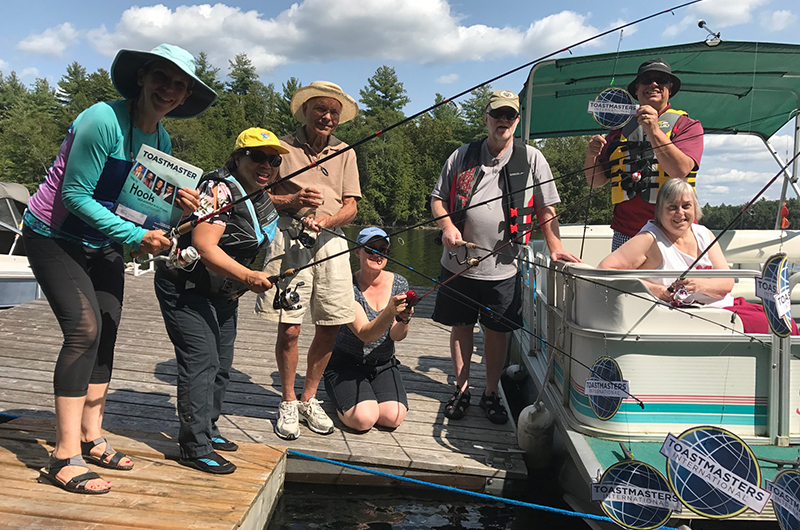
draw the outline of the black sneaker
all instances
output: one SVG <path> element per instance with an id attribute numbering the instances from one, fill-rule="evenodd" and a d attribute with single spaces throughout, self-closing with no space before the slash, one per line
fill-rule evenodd
<path id="1" fill-rule="evenodd" d="M 487 418 L 493 423 L 498 424 L 504 424 L 508 422 L 508 413 L 500 397 L 495 392 L 488 396 L 484 393 L 481 397 L 480 402 L 480 408 L 485 410 Z"/>
<path id="2" fill-rule="evenodd" d="M 238 448 L 238 445 L 234 442 L 227 439 L 221 436 L 212 437 L 212 446 L 215 451 L 235 452 Z"/>
<path id="3" fill-rule="evenodd" d="M 211 453 L 197 458 L 180 459 L 179 463 L 185 466 L 190 467 L 205 472 L 213 474 L 228 474 L 232 473 L 236 470 L 236 466 L 231 462 L 216 453 L 213 450 Z"/>

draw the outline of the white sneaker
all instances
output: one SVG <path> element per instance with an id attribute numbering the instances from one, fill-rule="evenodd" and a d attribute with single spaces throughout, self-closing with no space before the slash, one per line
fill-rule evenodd
<path id="1" fill-rule="evenodd" d="M 298 400 L 293 401 L 281 401 L 279 408 L 279 416 L 274 429 L 276 435 L 283 439 L 290 440 L 298 439 L 300 433 L 298 411 Z"/>
<path id="2" fill-rule="evenodd" d="M 300 415 L 300 419 L 306 423 L 310 430 L 316 433 L 325 435 L 333 433 L 334 429 L 334 424 L 319 404 L 323 403 L 315 398 L 311 398 L 308 402 L 298 402 L 297 409 Z"/>

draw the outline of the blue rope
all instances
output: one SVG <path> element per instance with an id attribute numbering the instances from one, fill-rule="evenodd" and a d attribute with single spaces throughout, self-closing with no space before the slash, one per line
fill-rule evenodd
<path id="1" fill-rule="evenodd" d="M 618 524 L 609 517 L 571 511 L 553 507 L 509 499 L 438 484 L 379 471 L 308 454 L 289 449 L 289 454 L 354 470 L 420 485 L 439 489 L 455 493 L 465 494 L 487 500 L 554 513 L 562 515 Z M 680 530 L 673 527 L 663 526 L 657 530 Z"/>

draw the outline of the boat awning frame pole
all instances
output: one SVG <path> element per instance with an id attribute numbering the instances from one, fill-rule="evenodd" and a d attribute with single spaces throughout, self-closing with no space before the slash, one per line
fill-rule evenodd
<path id="1" fill-rule="evenodd" d="M 777 210 L 775 226 L 775 229 L 781 229 L 781 217 L 780 212 L 782 204 L 786 199 L 786 193 L 790 183 L 799 199 L 800 197 L 800 189 L 797 184 L 798 178 L 798 162 L 796 158 L 793 163 L 792 172 L 791 177 L 785 168 L 783 170 L 784 178 L 781 195 Z M 795 109 L 794 124 L 794 146 L 793 155 L 797 153 L 800 149 L 800 112 Z M 767 140 L 763 140 L 766 146 L 780 167 L 784 168 L 785 164 L 776 151 Z"/>

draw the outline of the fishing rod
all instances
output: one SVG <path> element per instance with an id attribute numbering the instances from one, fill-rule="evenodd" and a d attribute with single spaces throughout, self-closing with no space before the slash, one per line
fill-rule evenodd
<path id="1" fill-rule="evenodd" d="M 447 287 L 449 295 L 454 295 L 462 301 L 481 311 L 485 311 L 496 320 L 508 325 L 517 325 L 512 320 L 451 287 L 446 285 L 454 276 L 443 282 L 437 280 L 373 248 L 365 247 L 368 251 L 409 270 L 434 283 L 435 287 L 419 298 L 414 291 L 409 291 L 416 298 L 408 304 L 415 305 L 438 288 Z M 607 382 L 612 382 L 603 375 L 595 371 L 594 369 L 560 348 L 551 344 L 544 338 L 537 335 L 523 326 L 519 329 L 552 348 L 582 366 L 601 379 Z M 358 248 L 363 248 L 369 241 L 359 245 L 357 241 L 327 227 L 320 227 L 322 231 L 343 239 L 358 246 Z M 643 409 L 645 408 L 644 401 L 623 389 L 622 391 L 637 403 Z M 302 223 L 308 218 L 295 215 L 291 216 L 296 220 Z M 538 227 L 533 227 L 516 237 L 523 237 Z M 554 217 L 542 223 L 550 222 Z M 278 296 L 276 292 L 276 300 Z"/>
<path id="2" fill-rule="evenodd" d="M 246 200 L 254 198 L 261 192 L 265 192 L 331 159 L 357 147 L 389 131 L 407 123 L 433 110 L 458 98 L 493 82 L 551 57 L 628 27 L 632 26 L 661 15 L 666 14 L 702 1 L 703 0 L 692 0 L 668 9 L 656 12 L 636 20 L 599 33 L 542 56 L 498 75 L 456 94 L 449 98 L 444 99 L 414 114 L 384 128 L 374 132 L 347 146 L 305 166 L 284 177 L 266 185 L 258 190 L 243 196 L 223 206 L 217 210 L 173 228 L 169 234 L 176 236 L 183 235 L 189 232 L 199 223 L 212 218 L 233 208 Z"/>
<path id="3" fill-rule="evenodd" d="M 713 245 L 717 243 L 720 239 L 741 217 L 754 203 L 757 199 L 763 195 L 766 191 L 788 168 L 800 155 L 800 151 L 784 164 L 775 176 L 771 178 L 763 188 L 748 202 L 714 239 L 699 255 L 695 260 L 679 277 L 675 283 L 684 280 L 689 271 L 691 271 L 708 252 Z M 669 292 L 674 292 L 674 284 L 668 287 Z"/>

